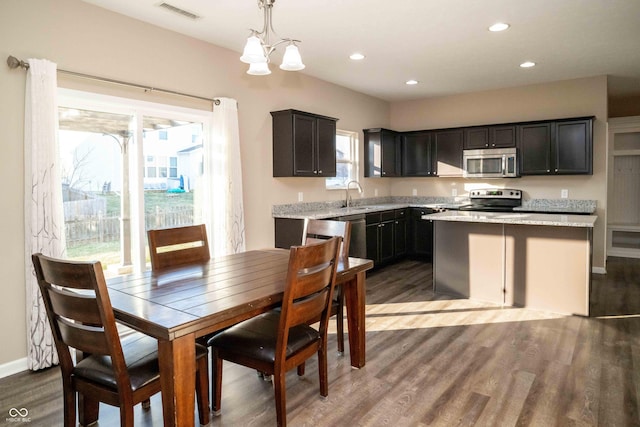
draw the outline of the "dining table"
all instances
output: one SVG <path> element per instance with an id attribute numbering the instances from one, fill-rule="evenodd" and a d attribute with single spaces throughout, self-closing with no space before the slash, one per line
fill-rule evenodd
<path id="1" fill-rule="evenodd" d="M 232 325 L 270 310 L 280 305 L 283 297 L 290 252 L 285 249 L 263 249 L 216 257 L 206 262 L 164 269 L 160 271 L 146 271 L 108 279 L 107 284 L 111 301 L 117 321 L 127 326 L 156 338 L 158 346 L 164 426 L 193 426 L 195 422 L 195 345 L 198 340 Z M 344 292 L 347 318 L 350 361 L 353 368 L 362 368 L 365 364 L 365 287 L 366 271 L 374 267 L 372 260 L 342 256 L 337 267 L 336 286 L 341 286 Z"/>

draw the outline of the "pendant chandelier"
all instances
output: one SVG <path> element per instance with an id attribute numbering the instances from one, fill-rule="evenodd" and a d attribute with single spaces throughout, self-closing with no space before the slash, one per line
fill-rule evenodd
<path id="1" fill-rule="evenodd" d="M 258 0 L 258 5 L 264 12 L 264 21 L 262 31 L 251 29 L 251 34 L 248 38 L 240 59 L 242 62 L 250 64 L 249 69 L 247 73 L 251 75 L 266 75 L 271 74 L 268 63 L 270 62 L 269 57 L 275 50 L 277 46 L 284 43 L 288 43 L 283 58 L 280 69 L 288 71 L 298 71 L 305 68 L 300 55 L 297 45 L 295 44 L 301 41 L 288 38 L 280 39 L 272 43 L 271 36 L 277 37 L 272 25 L 272 10 L 275 0 Z"/>

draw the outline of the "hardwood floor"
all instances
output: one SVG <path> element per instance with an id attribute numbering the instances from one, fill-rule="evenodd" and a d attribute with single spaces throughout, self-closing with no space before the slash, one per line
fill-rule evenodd
<path id="1" fill-rule="evenodd" d="M 367 281 L 367 364 L 362 370 L 351 369 L 348 356 L 335 355 L 335 334 L 329 336 L 329 397 L 320 398 L 315 357 L 308 362 L 305 376 L 299 379 L 294 370 L 287 375 L 287 409 L 289 426 L 448 426 L 467 425 L 490 426 L 640 426 L 640 260 L 609 259 L 606 275 L 594 275 L 590 318 L 557 315 L 518 308 L 503 308 L 488 304 L 436 295 L 431 292 L 431 265 L 412 261 L 405 261 L 369 274 Z M 251 370 L 225 362 L 221 416 L 212 417 L 211 426 L 275 426 L 275 411 L 271 383 L 262 380 Z M 61 383 L 57 367 L 42 372 L 22 373 L 0 380 L 0 425 L 12 407 L 29 409 L 30 426 L 62 425 Z M 136 426 L 162 426 L 161 398 L 155 395 L 149 412 L 136 407 Z M 99 426 L 118 425 L 117 409 L 102 405 Z"/>

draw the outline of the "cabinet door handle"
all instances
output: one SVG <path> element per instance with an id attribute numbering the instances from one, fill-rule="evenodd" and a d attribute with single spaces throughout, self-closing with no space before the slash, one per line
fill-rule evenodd
<path id="1" fill-rule="evenodd" d="M 558 172 L 558 169 L 555 169 L 555 172 Z"/>
<path id="2" fill-rule="evenodd" d="M 547 170 L 547 172 L 550 172 L 550 170 Z"/>
<path id="3" fill-rule="evenodd" d="M 318 173 L 321 174 L 324 172 L 321 170 L 319 170 Z"/>

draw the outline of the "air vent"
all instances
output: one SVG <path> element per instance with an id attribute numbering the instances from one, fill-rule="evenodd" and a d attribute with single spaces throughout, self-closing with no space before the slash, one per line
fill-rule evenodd
<path id="1" fill-rule="evenodd" d="M 158 5 L 158 6 L 172 12 L 194 20 L 196 20 L 200 18 L 200 16 L 177 7 L 167 3 L 164 2 Z"/>

